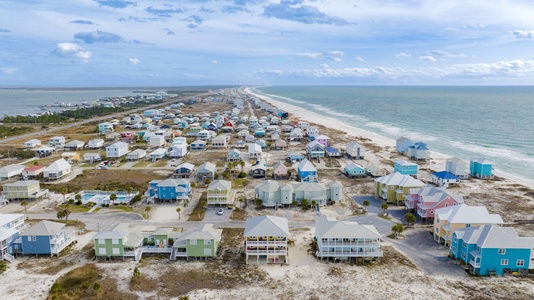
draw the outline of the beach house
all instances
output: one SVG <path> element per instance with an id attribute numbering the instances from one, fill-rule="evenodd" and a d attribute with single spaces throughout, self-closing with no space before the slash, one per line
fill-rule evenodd
<path id="1" fill-rule="evenodd" d="M 173 252 L 171 255 L 171 260 L 179 258 L 211 258 L 216 257 L 222 235 L 222 229 L 215 229 L 212 224 L 204 224 L 200 230 L 195 230 L 188 232 L 186 232 L 173 241 Z"/>
<path id="2" fill-rule="evenodd" d="M 25 231 L 21 233 L 13 245 L 15 253 L 26 255 L 51 255 L 49 256 L 57 255 L 75 241 L 74 230 L 65 228 L 65 224 L 43 220 L 42 220 L 32 226 Z"/>
<path id="3" fill-rule="evenodd" d="M 467 162 L 455 157 L 453 157 L 446 160 L 446 162 L 445 171 L 449 172 L 457 176 L 461 179 L 467 179 L 468 177 L 468 166 Z"/>
<path id="4" fill-rule="evenodd" d="M 410 189 L 415 188 L 419 188 L 425 186 L 424 183 L 408 175 L 404 175 L 397 172 L 395 172 L 390 174 L 374 179 L 375 186 L 374 187 L 374 196 L 376 199 L 380 199 L 384 200 L 388 203 L 395 203 L 398 205 L 404 201 L 405 201 Z"/>
<path id="5" fill-rule="evenodd" d="M 0 181 L 2 181 L 14 178 L 21 176 L 25 166 L 20 164 L 11 164 L 6 166 L 0 167 Z"/>
<path id="6" fill-rule="evenodd" d="M 301 182 L 317 182 L 318 180 L 317 171 L 315 167 L 311 162 L 306 159 L 303 159 L 298 165 L 297 169 L 297 173 L 299 177 Z"/>
<path id="7" fill-rule="evenodd" d="M 24 214 L 0 214 L 0 261 L 3 260 L 10 262 L 14 262 L 14 243 L 20 235 L 20 231 L 24 229 Z"/>
<path id="8" fill-rule="evenodd" d="M 64 149 L 67 151 L 73 151 L 80 150 L 84 148 L 85 144 L 83 141 L 77 140 L 73 140 L 65 144 Z"/>
<path id="9" fill-rule="evenodd" d="M 302 153 L 295 151 L 291 151 L 288 153 L 288 157 L 289 161 L 293 163 L 302 161 L 305 157 Z"/>
<path id="10" fill-rule="evenodd" d="M 407 151 L 407 155 L 411 160 L 420 161 L 426 161 L 429 157 L 430 153 L 428 148 L 426 144 L 422 142 L 415 142 L 413 145 L 409 146 Z"/>
<path id="11" fill-rule="evenodd" d="M 346 165 L 344 169 L 344 173 L 348 176 L 352 178 L 355 177 L 362 177 L 366 176 L 366 172 L 364 168 L 363 167 L 352 162 Z"/>
<path id="12" fill-rule="evenodd" d="M 48 146 L 57 148 L 62 149 L 64 148 L 65 144 L 65 137 L 61 136 L 55 136 L 51 138 L 50 137 L 48 144 Z"/>
<path id="13" fill-rule="evenodd" d="M 327 204 L 328 200 L 328 194 L 327 188 L 323 185 L 317 182 L 303 182 L 294 186 L 294 200 L 300 203 L 305 199 L 307 200 L 310 206 L 314 201 L 318 206 L 323 206 Z"/>
<path id="14" fill-rule="evenodd" d="M 167 156 L 168 152 L 168 150 L 163 148 L 159 148 L 149 153 L 149 160 L 154 161 L 161 159 Z"/>
<path id="15" fill-rule="evenodd" d="M 142 255 L 142 248 L 145 236 L 140 230 L 131 228 L 130 229 L 128 223 L 120 223 L 108 230 L 101 231 L 94 235 L 93 239 L 95 254 L 96 258 L 119 258 L 132 257 L 135 261 L 139 261 Z"/>
<path id="16" fill-rule="evenodd" d="M 3 186 L 3 194 L 7 200 L 12 200 L 35 199 L 39 196 L 41 191 L 40 188 L 40 184 L 38 180 L 23 180 L 10 183 L 5 183 Z"/>
<path id="17" fill-rule="evenodd" d="M 62 159 L 57 160 L 51 164 L 43 170 L 43 176 L 45 180 L 57 180 L 62 178 L 70 174 L 72 170 L 71 166 L 65 159 L 61 158 Z"/>
<path id="18" fill-rule="evenodd" d="M 227 161 L 229 162 L 233 162 L 242 161 L 242 155 L 241 151 L 240 151 L 236 149 L 232 149 L 228 152 L 227 157 Z"/>
<path id="19" fill-rule="evenodd" d="M 457 229 L 453 234 L 449 251 L 451 258 L 464 263 L 471 274 L 480 275 L 527 274 L 528 270 L 532 268 L 532 255 L 534 247 L 534 238 L 530 237 L 519 237 L 517 231 L 512 227 L 502 227 L 491 224 L 490 225 L 474 226 L 466 228 Z"/>
<path id="20" fill-rule="evenodd" d="M 249 217 L 246 222 L 244 234 L 245 240 L 245 260 L 246 264 L 267 264 L 288 263 L 288 239 L 290 236 L 287 218 L 268 216 Z"/>
<path id="21" fill-rule="evenodd" d="M 326 217 L 318 216 L 315 220 L 315 240 L 317 244 L 316 257 L 322 259 L 361 262 L 369 261 L 382 258 L 383 254 L 380 244 L 381 236 L 374 225 L 361 225 L 354 221 L 339 221 L 332 217 Z"/>
<path id="22" fill-rule="evenodd" d="M 473 177 L 481 179 L 493 179 L 494 177 L 494 172 L 493 163 L 488 161 L 484 158 L 475 158 L 470 160 L 470 176 Z"/>
<path id="23" fill-rule="evenodd" d="M 208 130 L 202 130 L 198 132 L 197 137 L 200 140 L 206 141 L 210 141 L 215 135 L 216 134 L 212 131 Z"/>
<path id="24" fill-rule="evenodd" d="M 413 145 L 413 142 L 409 139 L 405 137 L 401 137 L 396 140 L 396 151 L 401 154 L 407 154 L 408 150 L 409 147 Z"/>
<path id="25" fill-rule="evenodd" d="M 287 148 L 287 142 L 284 140 L 279 139 L 275 139 L 274 145 L 274 149 L 277 150 L 282 150 Z M 274 139 L 273 134 L 271 137 Z"/>
<path id="26" fill-rule="evenodd" d="M 308 122 L 304 121 L 298 121 L 297 125 L 298 127 L 299 128 L 305 130 L 310 126 Z"/>
<path id="27" fill-rule="evenodd" d="M 182 163 L 176 167 L 173 173 L 173 177 L 176 178 L 190 178 L 193 176 L 195 168 L 193 164 L 189 163 Z"/>
<path id="28" fill-rule="evenodd" d="M 325 152 L 324 147 L 323 145 L 316 141 L 311 141 L 313 142 L 308 143 L 306 147 L 306 151 L 308 156 L 310 159 L 315 158 L 322 158 L 325 156 Z"/>
<path id="29" fill-rule="evenodd" d="M 386 168 L 380 167 L 376 165 L 368 165 L 365 169 L 367 174 L 371 176 L 376 177 L 384 176 L 388 173 Z"/>
<path id="30" fill-rule="evenodd" d="M 265 178 L 266 176 L 266 162 L 264 161 L 259 161 L 251 167 L 250 175 L 251 174 L 253 178 Z"/>
<path id="31" fill-rule="evenodd" d="M 491 224 L 502 224 L 503 220 L 499 214 L 490 214 L 487 210 L 485 206 L 470 206 L 466 204 L 455 205 L 435 210 L 435 215 L 433 227 L 433 232 L 434 240 L 449 247 L 453 233 L 458 229 Z"/>
<path id="32" fill-rule="evenodd" d="M 295 128 L 290 132 L 289 137 L 290 141 L 300 141 L 303 137 L 303 133 L 302 129 L 298 128 Z"/>
<path id="33" fill-rule="evenodd" d="M 317 135 L 319 136 L 315 136 L 314 141 L 315 141 L 321 145 L 324 147 L 322 148 L 328 147 L 329 145 L 330 138 L 328 136 L 324 135 Z"/>
<path id="34" fill-rule="evenodd" d="M 136 149 L 126 154 L 126 159 L 129 161 L 136 161 L 146 157 L 147 155 L 147 151 L 143 149 Z"/>
<path id="35" fill-rule="evenodd" d="M 288 174 L 288 170 L 286 166 L 285 166 L 283 162 L 277 161 L 273 167 L 273 178 L 276 179 L 283 179 L 287 178 Z"/>
<path id="36" fill-rule="evenodd" d="M 91 149 L 99 149 L 103 147 L 104 145 L 104 140 L 102 139 L 92 139 L 88 141 L 88 148 Z"/>
<path id="37" fill-rule="evenodd" d="M 418 166 L 416 163 L 405 161 L 407 160 L 395 160 L 394 163 L 394 171 L 404 175 L 410 175 L 416 177 L 417 177 L 418 170 Z"/>
<path id="38" fill-rule="evenodd" d="M 191 192 L 190 181 L 187 179 L 167 179 L 163 180 L 152 180 L 149 184 L 147 191 L 148 196 L 153 197 L 161 201 L 171 201 L 188 200 Z"/>
<path id="39" fill-rule="evenodd" d="M 248 145 L 248 156 L 249 160 L 260 160 L 262 155 L 262 150 L 259 144 L 251 143 L 249 144 Z"/>
<path id="40" fill-rule="evenodd" d="M 199 182 L 203 182 L 207 179 L 213 180 L 215 176 L 216 170 L 216 165 L 207 161 L 199 166 L 197 173 L 197 179 Z"/>
<path id="41" fill-rule="evenodd" d="M 346 144 L 346 156 L 352 159 L 360 160 L 364 158 L 364 149 L 358 142 L 354 141 L 353 141 Z"/>
<path id="42" fill-rule="evenodd" d="M 213 148 L 226 148 L 228 145 L 229 140 L 229 136 L 227 135 L 221 135 L 214 137 L 211 142 L 212 149 Z"/>
<path id="43" fill-rule="evenodd" d="M 318 135 L 319 135 L 319 130 L 318 126 L 308 126 L 308 128 L 306 130 L 306 135 L 309 137 L 314 137 Z"/>
<path id="44" fill-rule="evenodd" d="M 225 205 L 235 204 L 236 192 L 231 186 L 232 185 L 230 181 L 222 180 L 215 180 L 208 186 L 207 191 L 207 205 L 218 205 L 220 206 Z"/>
<path id="45" fill-rule="evenodd" d="M 294 189 L 292 185 L 288 184 L 279 185 L 277 181 L 269 180 L 261 181 L 254 186 L 254 191 L 256 199 L 262 200 L 262 206 L 272 208 L 277 206 L 282 207 L 285 205 L 291 205 L 293 201 L 294 197 Z"/>
<path id="46" fill-rule="evenodd" d="M 447 171 L 438 171 L 440 172 L 436 172 L 432 173 L 432 182 L 438 186 L 441 187 L 449 187 L 449 185 L 457 184 L 460 183 L 460 177 L 457 176 Z"/>
<path id="47" fill-rule="evenodd" d="M 106 147 L 106 157 L 109 158 L 120 158 L 126 155 L 129 151 L 129 144 L 122 142 L 117 142 L 113 144 Z"/>
<path id="48" fill-rule="evenodd" d="M 24 145 L 25 148 L 30 149 L 36 148 L 42 146 L 42 144 L 41 140 L 36 139 L 32 139 L 30 140 L 25 142 Z"/>
<path id="49" fill-rule="evenodd" d="M 22 173 L 22 177 L 25 179 L 37 179 L 42 177 L 43 176 L 43 172 L 45 168 L 46 167 L 42 166 L 34 165 L 35 166 L 30 166 L 23 169 Z"/>
<path id="50" fill-rule="evenodd" d="M 195 141 L 191 143 L 190 147 L 191 151 L 196 151 L 205 150 L 207 145 L 206 141 L 200 140 L 195 140 Z"/>
<path id="51" fill-rule="evenodd" d="M 84 161 L 89 163 L 90 164 L 101 161 L 102 157 L 103 156 L 99 153 L 95 153 L 87 152 L 85 154 L 84 152 L 83 159 Z"/>
<path id="52" fill-rule="evenodd" d="M 187 142 L 185 137 L 177 137 L 173 139 L 173 140 L 169 154 L 170 157 L 184 157 L 186 156 L 188 152 L 187 147 Z"/>
<path id="53" fill-rule="evenodd" d="M 455 206 L 464 203 L 463 197 L 449 193 L 445 188 L 439 188 L 428 185 L 426 187 L 410 189 L 409 193 L 405 201 L 405 205 L 408 210 L 412 210 L 416 212 L 416 216 L 423 222 L 431 221 L 434 219 L 436 210 L 442 208 Z"/>
<path id="54" fill-rule="evenodd" d="M 165 137 L 162 135 L 154 135 L 149 138 L 148 143 L 150 146 L 151 147 L 155 148 L 164 146 L 166 141 L 165 142 Z"/>
<path id="55" fill-rule="evenodd" d="M 113 124 L 109 122 L 103 122 L 98 124 L 98 132 L 102 134 L 107 134 L 105 133 L 113 132 Z"/>

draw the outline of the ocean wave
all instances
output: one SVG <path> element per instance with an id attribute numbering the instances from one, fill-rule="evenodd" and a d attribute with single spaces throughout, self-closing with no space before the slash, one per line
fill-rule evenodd
<path id="1" fill-rule="evenodd" d="M 534 157 L 520 153 L 516 151 L 504 148 L 498 148 L 486 147 L 470 143 L 469 144 L 454 141 L 450 141 L 449 144 L 454 147 L 457 148 L 489 158 L 488 157 L 494 158 L 503 159 L 511 161 L 525 163 L 534 166 Z"/>
<path id="2" fill-rule="evenodd" d="M 383 132 L 391 135 L 400 137 L 402 132 L 404 131 L 404 130 L 398 127 L 388 124 L 386 124 L 378 122 L 369 122 L 365 124 L 370 127 L 378 129 Z"/>
<path id="3" fill-rule="evenodd" d="M 278 95 L 265 93 L 257 90 L 254 90 L 254 93 L 272 98 L 274 100 L 282 100 L 294 103 L 302 104 L 306 104 L 307 102 L 299 100 L 296 100 L 288 97 L 280 96 Z"/>
<path id="4" fill-rule="evenodd" d="M 329 115 L 338 117 L 349 118 L 353 120 L 363 121 L 367 120 L 366 119 L 360 116 L 344 113 L 338 112 L 332 109 L 331 109 L 319 104 L 310 104 L 308 105 L 314 109 L 318 110 L 323 113 L 325 113 Z"/>

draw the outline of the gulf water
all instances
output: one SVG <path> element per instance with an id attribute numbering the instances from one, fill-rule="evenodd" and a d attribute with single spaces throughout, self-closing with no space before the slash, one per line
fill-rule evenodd
<path id="1" fill-rule="evenodd" d="M 349 125 L 370 131 L 395 140 L 401 136 L 409 137 L 413 142 L 422 141 L 428 144 L 430 150 L 466 160 L 477 157 L 484 157 L 493 162 L 495 169 L 530 180 L 534 179 L 534 87 L 516 86 L 468 87 L 452 87 L 448 86 L 432 87 L 403 87 L 305 86 L 270 86 L 255 88 L 255 92 L 337 119 Z"/>

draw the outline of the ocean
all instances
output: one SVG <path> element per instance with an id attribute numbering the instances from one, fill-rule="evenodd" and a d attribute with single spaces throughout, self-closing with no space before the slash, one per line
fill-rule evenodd
<path id="1" fill-rule="evenodd" d="M 90 102 L 107 97 L 132 96 L 136 95 L 133 88 L 129 89 L 117 88 L 118 89 L 108 88 L 62 88 L 52 89 L 30 88 L 26 89 L 18 88 L 0 88 L 0 117 L 7 115 L 25 115 L 43 112 L 39 107 L 41 105 L 49 105 L 62 102 L 74 104 L 80 104 L 84 101 Z M 54 107 L 48 110 L 53 111 Z"/>
<path id="2" fill-rule="evenodd" d="M 382 135 L 395 140 L 401 136 L 409 137 L 413 142 L 420 141 L 427 143 L 429 150 L 460 158 L 468 162 L 470 158 L 483 157 L 493 162 L 496 170 L 530 180 L 534 180 L 534 87 L 526 86 L 493 86 L 489 87 L 445 86 L 428 87 L 406 86 L 370 87 L 338 86 L 269 86 L 253 88 L 255 93 L 266 95 L 276 100 L 284 101 L 344 122 L 349 125 Z"/>

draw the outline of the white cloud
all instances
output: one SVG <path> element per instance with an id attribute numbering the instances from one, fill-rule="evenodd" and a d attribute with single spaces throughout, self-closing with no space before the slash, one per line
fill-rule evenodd
<path id="1" fill-rule="evenodd" d="M 137 58 L 133 57 L 128 59 L 131 64 L 135 65 L 139 64 L 140 60 Z"/>
<path id="2" fill-rule="evenodd" d="M 405 59 L 411 57 L 411 55 L 407 53 L 403 52 L 401 52 L 396 54 L 395 53 L 395 58 L 398 59 Z"/>
<path id="3" fill-rule="evenodd" d="M 218 61 L 216 60 L 212 60 L 211 63 L 214 64 L 218 64 Z"/>
<path id="4" fill-rule="evenodd" d="M 362 62 L 365 60 L 361 57 L 359 56 L 354 59 L 357 61 Z"/>
<path id="5" fill-rule="evenodd" d="M 467 56 L 464 54 L 454 54 L 447 52 L 439 50 L 434 50 L 426 52 L 426 55 L 435 57 L 439 57 L 443 59 L 448 58 L 464 58 Z"/>
<path id="6" fill-rule="evenodd" d="M 328 68 L 330 67 L 326 64 L 319 64 L 319 67 L 324 68 Z"/>
<path id="7" fill-rule="evenodd" d="M 345 56 L 344 52 L 340 51 L 327 51 L 329 52 L 316 53 L 318 52 L 297 53 L 297 57 L 298 56 L 315 59 L 320 59 L 326 61 L 332 61 L 341 62 Z"/>
<path id="8" fill-rule="evenodd" d="M 424 60 L 432 62 L 435 62 L 436 60 L 433 56 L 427 55 L 425 56 L 420 56 L 419 58 L 420 60 Z"/>
<path id="9" fill-rule="evenodd" d="M 534 39 L 534 32 L 533 30 L 529 31 L 525 30 L 516 30 L 511 33 L 517 37 L 517 38 L 524 39 Z"/>
<path id="10" fill-rule="evenodd" d="M 16 73 L 18 70 L 18 68 L 16 67 L 4 67 L 0 68 L 0 69 L 4 74 L 9 75 Z"/>
<path id="11" fill-rule="evenodd" d="M 53 51 L 53 53 L 59 56 L 64 57 L 74 57 L 80 59 L 82 62 L 87 63 L 92 56 L 92 52 L 84 50 L 82 47 L 76 44 L 66 42 L 64 43 L 58 43 Z"/>

